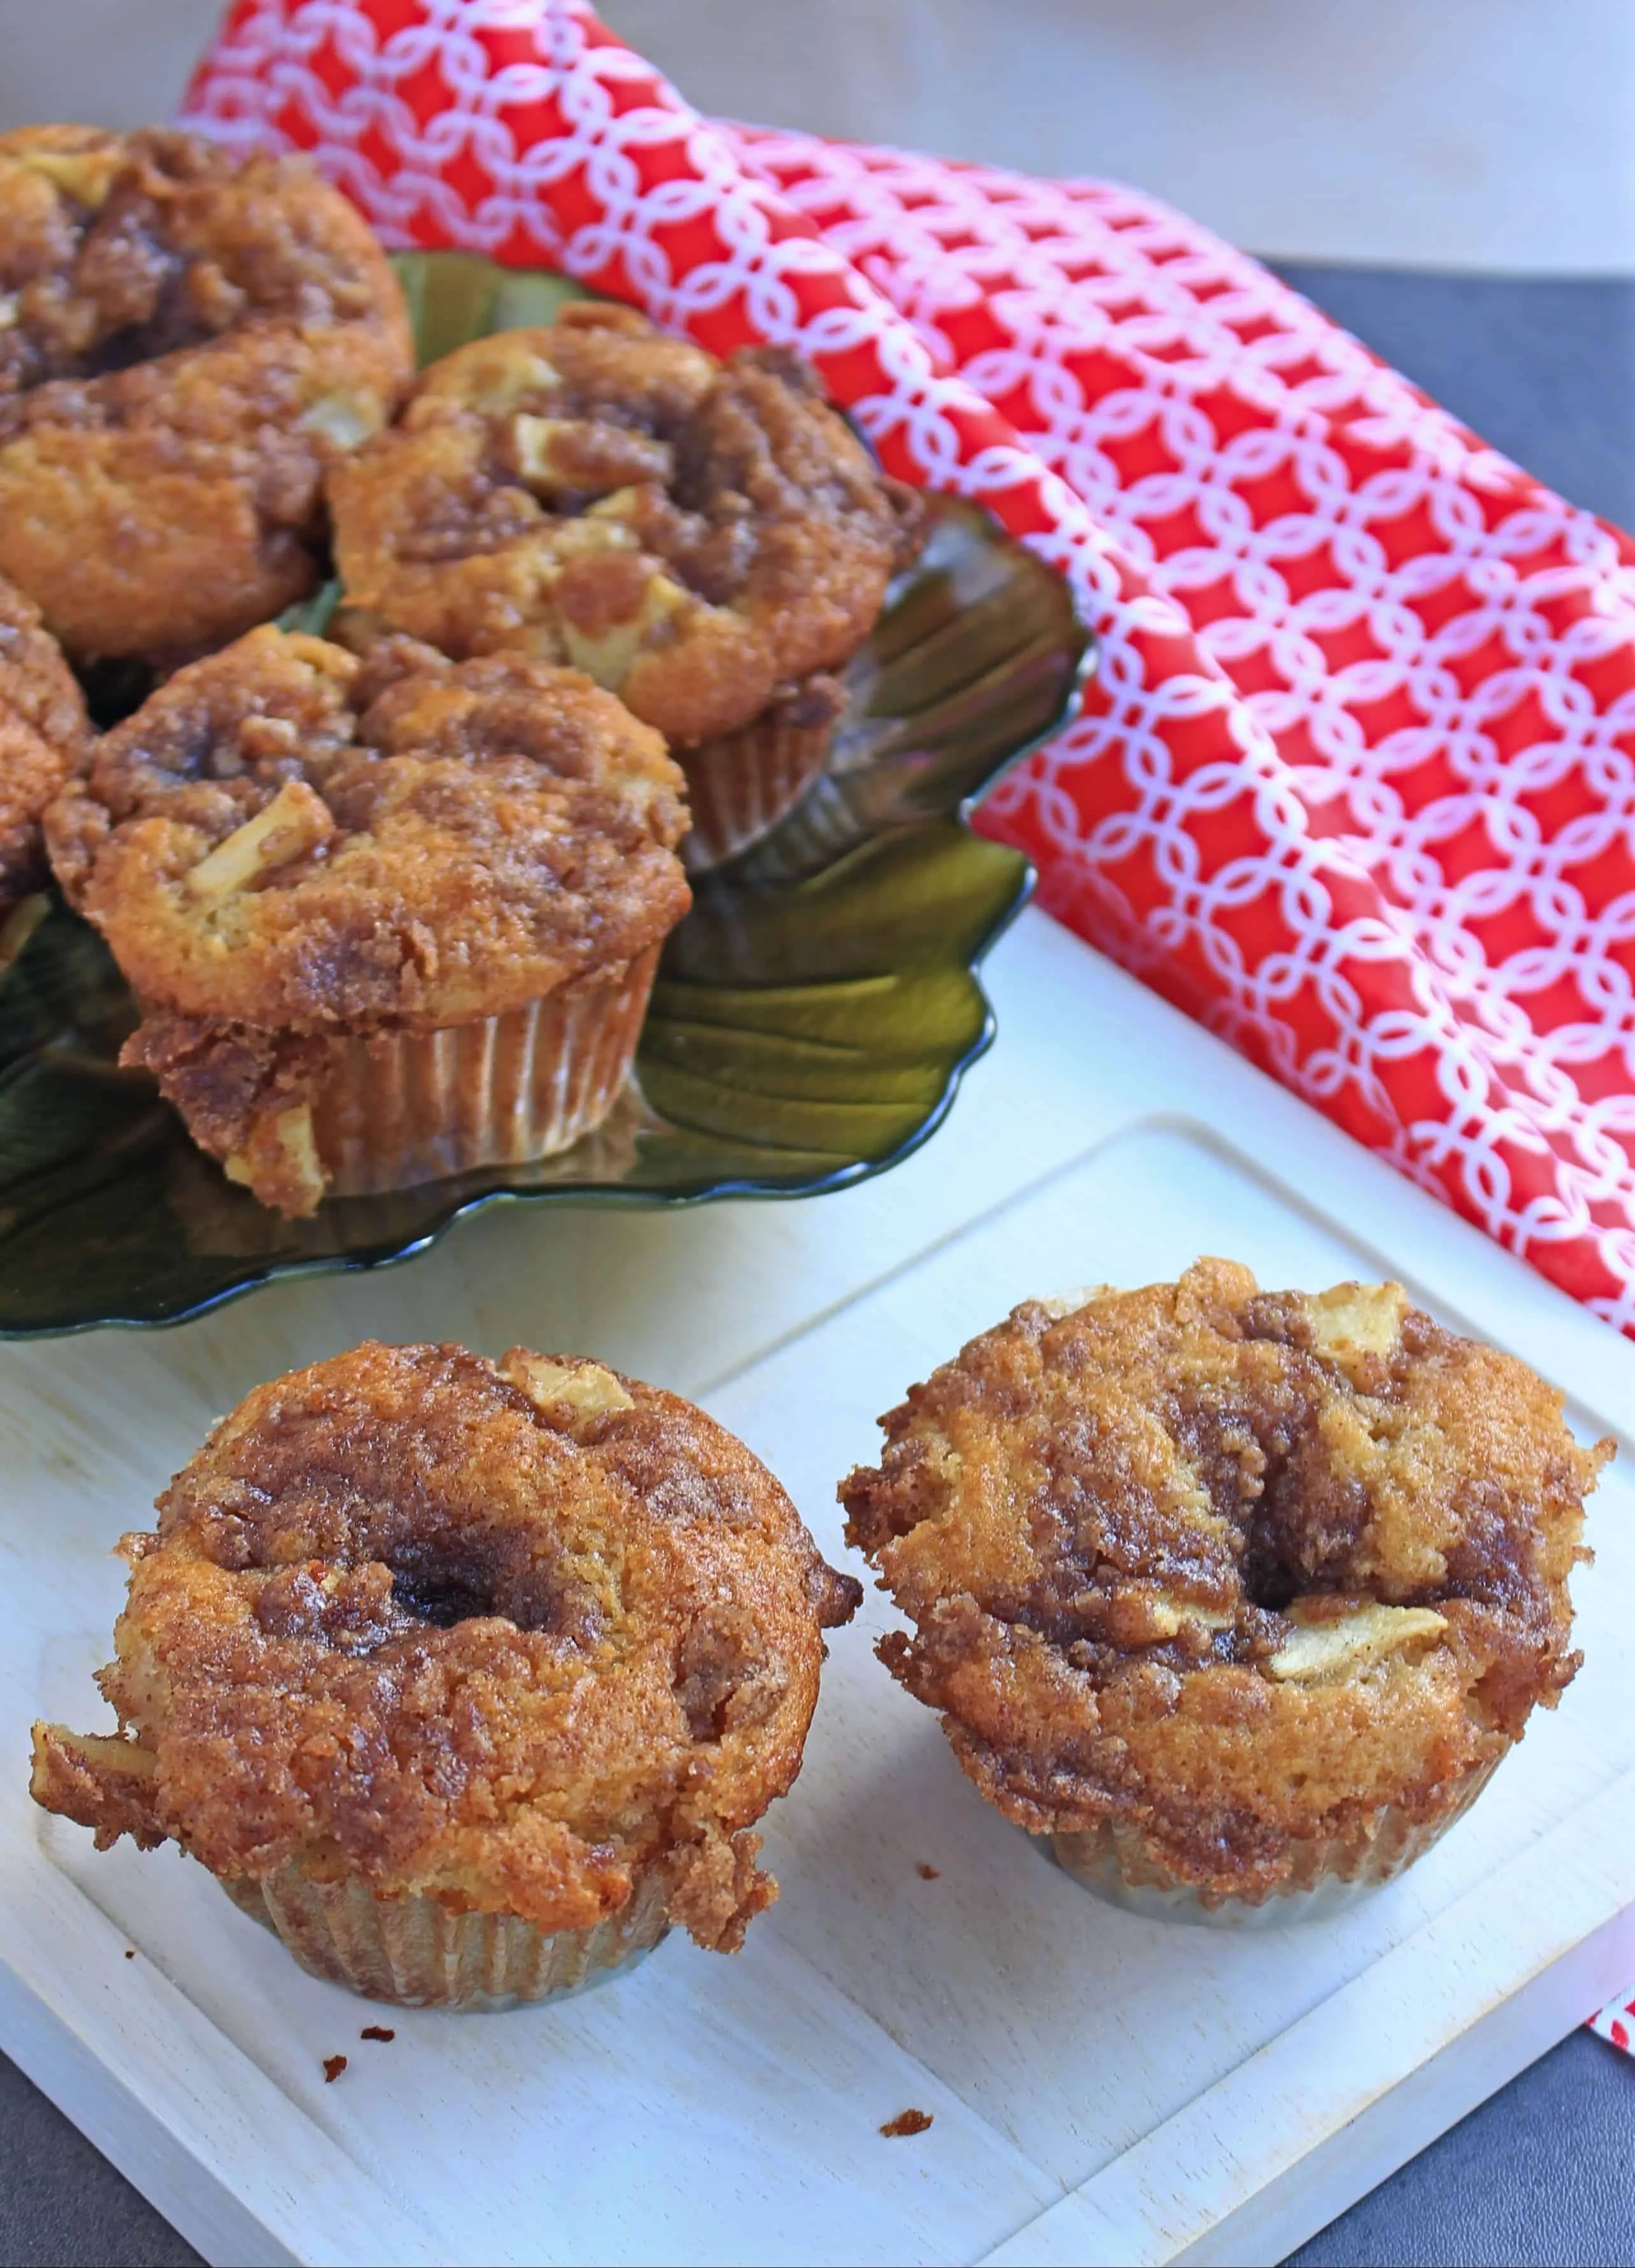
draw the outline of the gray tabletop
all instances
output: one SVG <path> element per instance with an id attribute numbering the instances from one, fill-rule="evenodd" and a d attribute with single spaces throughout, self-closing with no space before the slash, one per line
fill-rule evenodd
<path id="1" fill-rule="evenodd" d="M 1499 447 L 1573 499 L 1630 526 L 1635 514 L 1635 283 L 1455 277 L 1337 268 L 1285 267 L 1289 279 Z M 1337 2264 L 1626 2264 L 1635 2259 L 1635 2180 L 1630 2172 L 1635 2122 L 1635 2063 L 1582 2032 L 1568 2039 L 1293 2257 L 1304 2268 Z M 198 2258 L 179 2235 L 4 2058 L 0 2056 L 0 2262 L 166 2268 Z"/>

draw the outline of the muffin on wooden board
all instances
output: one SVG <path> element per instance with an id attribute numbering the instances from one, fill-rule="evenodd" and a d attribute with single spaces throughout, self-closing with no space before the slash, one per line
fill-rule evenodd
<path id="1" fill-rule="evenodd" d="M 1400 1871 L 1472 1801 L 1538 1705 L 1552 1706 L 1575 1671 L 1567 1579 L 1582 1550 L 1583 1500 L 1613 1445 L 1580 1449 L 1562 1420 L 1560 1395 L 1515 1359 L 1445 1329 L 1412 1307 L 1400 1285 L 1343 1285 L 1319 1295 L 1261 1292 L 1246 1268 L 1203 1260 L 1175 1284 L 1026 1303 L 939 1370 L 884 1419 L 885 1456 L 842 1484 L 850 1529 L 914 1626 L 881 1642 L 882 1659 L 910 1691 L 939 1711 L 961 1766 L 989 1799 L 1095 1887 L 1155 1911 L 1289 1919 Z"/>
<path id="2" fill-rule="evenodd" d="M 674 846 L 686 828 L 681 776 L 655 734 L 581 674 L 510 654 L 455 665 L 404 638 L 379 641 L 366 663 L 327 642 L 266 627 L 176 674 L 98 745 L 87 777 L 47 814 L 52 863 L 70 898 L 104 933 L 144 1012 L 123 1059 L 151 1069 L 197 1142 L 263 1202 L 293 1216 L 312 1212 L 323 1197 L 391 1189 L 486 1165 L 525 1162 L 564 1148 L 608 1116 L 629 1073 L 662 940 L 690 902 Z"/>
<path id="3" fill-rule="evenodd" d="M 237 635 L 303 596 L 318 579 L 325 469 L 386 422 L 413 372 L 412 342 L 401 291 L 382 248 L 358 212 L 302 158 L 233 155 L 199 137 L 167 129 L 126 134 L 63 124 L 0 133 L 0 569 L 40 604 L 48 627 L 76 659 L 181 654 Z"/>
<path id="4" fill-rule="evenodd" d="M 620 1965 L 679 1922 L 705 1948 L 730 1952 L 777 1891 L 756 1861 L 755 1821 L 795 1780 L 818 1691 L 824 1631 L 851 1618 L 861 1587 L 825 1566 L 782 1487 L 745 1447 L 691 1403 L 585 1359 L 513 1350 L 497 1365 L 454 1346 L 368 1344 L 254 1388 L 158 1499 L 158 1529 L 125 1538 L 130 1587 L 101 1686 L 121 1718 L 117 1736 L 34 1727 L 35 1800 L 113 1840 L 178 1841 L 313 1971 L 385 2000 L 475 2008 L 541 1999 Z"/>
<path id="5" fill-rule="evenodd" d="M 921 538 L 915 494 L 881 475 L 803 364 L 782 350 L 744 350 L 725 364 L 621 307 L 572 304 L 552 326 L 503 333 L 467 344 L 423 372 L 397 424 L 335 468 L 328 489 L 347 609 L 339 634 L 359 640 L 382 627 L 407 631 L 455 656 L 518 648 L 584 668 L 667 737 L 688 772 L 696 832 L 689 856 L 703 864 L 730 855 L 774 823 L 821 767 L 843 700 L 836 673 L 873 629 L 893 571 L 916 555 Z"/>

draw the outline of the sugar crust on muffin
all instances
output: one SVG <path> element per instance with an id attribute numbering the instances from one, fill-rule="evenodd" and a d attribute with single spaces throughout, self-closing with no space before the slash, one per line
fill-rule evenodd
<path id="1" fill-rule="evenodd" d="M 365 1346 L 255 1388 L 159 1498 L 158 1531 L 125 1538 L 130 1589 L 102 1687 L 122 1720 L 120 1735 L 85 1739 L 54 1725 L 35 1727 L 35 1798 L 111 1841 L 175 1839 L 223 1880 L 261 1880 L 293 1860 L 315 1881 L 358 1880 L 379 1896 L 431 1895 L 456 1910 L 515 1914 L 548 1931 L 586 1928 L 623 1908 L 644 1877 L 662 1871 L 671 1915 L 705 1946 L 729 1951 L 776 1893 L 749 1828 L 798 1774 L 829 1628 L 851 1618 L 861 1589 L 824 1565 L 783 1489 L 745 1447 L 689 1403 L 585 1359 L 512 1350 L 497 1366 L 453 1346 Z"/>
<path id="2" fill-rule="evenodd" d="M 1169 1877 L 1217 1896 L 1275 1890 L 1314 1839 L 1365 1847 L 1383 1806 L 1409 1819 L 1432 1820 L 1516 1739 L 1534 1705 L 1552 1706 L 1575 1671 L 1567 1579 L 1582 1550 L 1583 1500 L 1613 1445 L 1580 1449 L 1562 1421 L 1561 1395 L 1514 1358 L 1446 1330 L 1412 1307 L 1399 1285 L 1342 1285 L 1321 1295 L 1260 1292 L 1247 1269 L 1204 1260 L 1173 1285 L 1091 1295 L 1085 1305 L 1029 1301 L 939 1369 L 884 1419 L 885 1455 L 842 1485 L 850 1539 L 867 1553 L 914 1628 L 885 1638 L 880 1655 L 908 1690 L 939 1712 L 963 1769 L 1004 1814 L 1035 1832 L 1133 1828 Z"/>
<path id="3" fill-rule="evenodd" d="M 386 422 L 413 372 L 413 348 L 401 294 L 385 254 L 361 215 L 304 159 L 254 154 L 240 158 L 191 134 L 157 129 L 122 135 L 82 126 L 38 126 L 0 134 L 0 567 L 41 605 L 50 628 L 77 658 L 178 653 L 237 634 L 301 597 L 316 581 L 325 468 Z"/>
<path id="4" fill-rule="evenodd" d="M 778 349 L 743 350 L 725 365 L 625 308 L 574 305 L 548 328 L 506 332 L 465 345 L 422 373 L 398 423 L 335 468 L 329 482 L 337 561 L 357 637 L 399 628 L 456 655 L 519 646 L 584 668 L 679 747 L 690 747 L 748 725 L 776 701 L 833 714 L 840 694 L 832 679 L 875 624 L 891 574 L 919 548 L 918 509 L 913 492 L 882 476 L 799 361 Z"/>

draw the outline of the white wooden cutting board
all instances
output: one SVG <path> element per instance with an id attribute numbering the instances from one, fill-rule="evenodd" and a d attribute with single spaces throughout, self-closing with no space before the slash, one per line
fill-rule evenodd
<path id="1" fill-rule="evenodd" d="M 5 1636 L 0 1671 L 0 2043 L 214 2262 L 1132 2262 L 1274 2259 L 1344 2207 L 1635 1976 L 1635 1350 L 1051 924 L 1028 914 L 989 965 L 1002 1036 L 927 1149 L 896 1172 L 839 1197 L 672 1213 L 496 1208 L 398 1270 L 280 1285 L 189 1327 L 0 1348 L 0 1484 Z M 358 2040 L 379 2012 L 306 1976 L 195 1867 L 172 1852 L 94 1854 L 87 1834 L 37 1813 L 26 1798 L 26 1725 L 36 1713 L 99 1722 L 92 1685 L 123 1587 L 108 1547 L 251 1383 L 372 1335 L 589 1352 L 698 1397 L 775 1466 L 830 1557 L 843 1563 L 835 1483 L 874 1448 L 876 1411 L 1020 1297 L 1087 1282 L 1167 1278 L 1202 1250 L 1242 1257 L 1272 1286 L 1395 1273 L 1443 1319 L 1508 1345 L 1567 1385 L 1580 1432 L 1622 1431 L 1624 1452 L 1592 1506 L 1598 1563 L 1576 1582 L 1585 1668 L 1555 1716 L 1541 1716 L 1469 1818 L 1403 1881 L 1337 1921 L 1241 1935 L 1145 1922 L 1098 1904 L 983 1804 L 955 1768 L 932 1718 L 894 1685 L 871 1651 L 889 1611 L 877 1594 L 835 1641 L 804 1776 L 769 1822 L 784 1898 L 732 1961 L 671 1939 L 635 1974 L 563 2006 L 488 2017 L 397 2012 L 389 2046 Z M 880 2124 L 910 2106 L 934 2118 L 920 2137 L 883 2139 Z"/>

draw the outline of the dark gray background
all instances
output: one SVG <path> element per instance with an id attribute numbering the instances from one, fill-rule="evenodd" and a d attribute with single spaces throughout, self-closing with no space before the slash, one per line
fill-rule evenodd
<path id="1" fill-rule="evenodd" d="M 1286 277 L 1498 446 L 1572 499 L 1625 525 L 1635 523 L 1635 282 L 1469 277 L 1285 264 Z M 1626 2264 L 1635 2260 L 1635 2063 L 1583 2032 L 1567 2040 L 1293 2257 L 1300 2267 L 1458 2268 L 1460 2264 Z M 198 2257 L 7 2060 L 0 2057 L 0 2263 L 167 2268 Z"/>

